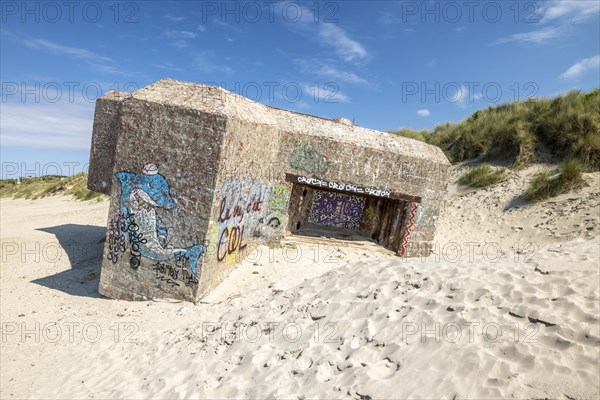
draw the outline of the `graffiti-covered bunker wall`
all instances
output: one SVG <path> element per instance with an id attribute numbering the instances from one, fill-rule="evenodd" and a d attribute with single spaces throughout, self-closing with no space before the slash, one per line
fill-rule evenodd
<path id="1" fill-rule="evenodd" d="M 357 232 L 404 256 L 429 255 L 451 165 L 439 148 L 418 141 L 359 127 L 344 119 L 331 120 L 269 107 L 217 87 L 164 79 L 132 93 L 110 92 L 96 102 L 88 185 L 90 189 L 111 195 L 111 200 L 99 291 L 108 297 L 126 299 L 172 298 L 196 301 L 221 282 L 242 258 L 251 253 L 256 258 L 257 244 L 280 240 L 285 235 L 302 232 L 307 226 L 319 229 Z"/>

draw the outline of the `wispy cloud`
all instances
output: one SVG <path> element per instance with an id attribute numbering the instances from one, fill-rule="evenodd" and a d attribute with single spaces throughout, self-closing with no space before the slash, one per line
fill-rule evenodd
<path id="1" fill-rule="evenodd" d="M 357 41 L 350 38 L 344 30 L 338 26 L 331 23 L 318 23 L 318 35 L 322 43 L 332 46 L 343 60 L 349 62 L 366 62 L 370 61 L 371 56 L 363 45 Z"/>
<path id="2" fill-rule="evenodd" d="M 483 99 L 483 94 L 472 91 L 465 85 L 462 85 L 456 89 L 453 94 L 448 96 L 445 100 L 456 105 L 457 106 L 462 109 L 467 108 L 468 104 L 473 103 L 476 101 L 479 101 Z"/>
<path id="3" fill-rule="evenodd" d="M 59 57 L 66 57 L 71 59 L 84 61 L 93 71 L 110 74 L 132 76 L 141 76 L 144 74 L 133 71 L 129 71 L 119 66 L 112 58 L 92 51 L 87 49 L 69 46 L 44 39 L 33 38 L 15 34 L 2 30 L 2 34 L 14 39 L 26 47 L 36 50 L 43 51 Z"/>
<path id="4" fill-rule="evenodd" d="M 550 28 L 545 28 L 538 30 L 510 35 L 506 37 L 498 39 L 491 45 L 513 42 L 528 44 L 541 44 L 547 42 L 551 40 L 559 37 L 565 33 L 567 29 L 563 27 L 554 27 Z"/>
<path id="5" fill-rule="evenodd" d="M 337 68 L 330 65 L 324 65 L 316 71 L 317 74 L 334 79 L 337 79 L 346 82 L 361 85 L 367 85 L 370 83 L 365 79 L 360 77 L 353 72 L 341 70 Z"/>
<path id="6" fill-rule="evenodd" d="M 184 49 L 188 47 L 188 42 L 184 40 L 180 39 L 179 40 L 175 40 L 169 43 L 170 45 L 171 46 L 177 49 Z"/>
<path id="7" fill-rule="evenodd" d="M 196 38 L 198 34 L 194 32 L 183 30 L 173 30 L 169 29 L 164 31 L 162 36 L 172 41 L 168 44 L 177 49 L 184 49 L 188 47 L 188 40 L 192 40 Z"/>
<path id="8" fill-rule="evenodd" d="M 401 23 L 401 16 L 397 14 L 399 13 L 394 13 L 386 11 L 381 11 L 377 20 L 378 24 L 385 25 L 394 25 L 400 23 Z"/>
<path id="9" fill-rule="evenodd" d="M 73 103 L 66 100 L 53 103 L 44 102 L 38 103 L 4 103 L 2 107 L 2 116 L 0 123 L 2 134 L 2 146 L 15 146 L 72 149 L 84 149 L 89 148 L 93 122 L 94 103 L 81 101 Z"/>
<path id="10" fill-rule="evenodd" d="M 168 14 L 166 15 L 164 15 L 163 18 L 173 22 L 179 22 L 183 21 L 188 18 L 184 16 L 179 16 Z"/>
<path id="11" fill-rule="evenodd" d="M 215 61 L 216 57 L 215 52 L 207 50 L 196 53 L 193 57 L 193 64 L 196 69 L 202 72 L 208 73 L 212 73 L 217 71 L 222 72 L 229 74 L 233 73 L 234 71 L 231 67 L 224 65 L 220 64 Z"/>
<path id="12" fill-rule="evenodd" d="M 197 38 L 198 34 L 194 32 L 182 30 L 172 30 L 168 29 L 170 30 L 165 30 L 163 33 L 164 36 L 170 39 L 192 39 Z"/>
<path id="13" fill-rule="evenodd" d="M 567 79 L 570 80 L 579 78 L 587 72 L 600 69 L 600 54 L 592 57 L 584 59 L 579 61 L 573 65 L 562 74 L 559 76 L 563 79 Z"/>
<path id="14" fill-rule="evenodd" d="M 115 63 L 112 58 L 98 54 L 86 49 L 71 47 L 63 45 L 43 39 L 27 38 L 19 38 L 20 42 L 26 46 L 33 49 L 46 51 L 56 55 L 79 59 L 96 63 Z"/>
<path id="15" fill-rule="evenodd" d="M 532 31 L 513 34 L 499 39 L 493 42 L 492 45 L 514 42 L 525 44 L 541 44 L 550 42 L 568 33 L 578 24 L 584 23 L 598 17 L 600 13 L 600 2 L 593 0 L 589 1 L 583 0 L 554 0 L 548 2 L 538 10 L 537 15 L 533 16 L 535 22 L 539 22 L 540 28 Z"/>
<path id="16" fill-rule="evenodd" d="M 556 0 L 550 2 L 541 10 L 542 16 L 541 23 L 547 23 L 558 20 L 567 20 L 571 22 L 581 22 L 589 19 L 595 17 L 597 18 L 600 11 L 600 2 L 593 0 Z"/>
<path id="17" fill-rule="evenodd" d="M 295 7 L 299 7 L 301 11 L 301 17 L 299 21 L 292 22 L 286 21 L 286 26 L 293 30 L 299 30 L 312 39 L 315 39 L 322 45 L 333 49 L 337 56 L 344 61 L 359 64 L 369 62 L 372 57 L 364 45 L 356 40 L 352 39 L 348 33 L 336 23 L 323 22 L 318 18 L 314 14 L 310 9 L 295 3 Z"/>
<path id="18" fill-rule="evenodd" d="M 347 95 L 342 94 L 337 85 L 324 85 L 306 84 L 302 84 L 302 88 L 303 92 L 310 96 L 311 100 L 317 103 L 350 103 L 350 99 Z"/>
<path id="19" fill-rule="evenodd" d="M 167 63 L 159 64 L 153 64 L 154 67 L 165 70 L 175 72 L 180 72 L 184 70 L 181 68 L 175 67 L 173 63 L 169 62 L 165 62 Z"/>
<path id="20" fill-rule="evenodd" d="M 310 59 L 308 60 L 299 60 L 296 62 L 300 65 L 303 72 L 307 72 L 336 82 L 342 82 L 365 86 L 370 85 L 368 81 L 354 73 L 317 59 Z"/>
<path id="21" fill-rule="evenodd" d="M 421 109 L 417 111 L 417 115 L 421 117 L 426 117 L 430 115 L 431 114 L 429 110 L 427 109 Z"/>

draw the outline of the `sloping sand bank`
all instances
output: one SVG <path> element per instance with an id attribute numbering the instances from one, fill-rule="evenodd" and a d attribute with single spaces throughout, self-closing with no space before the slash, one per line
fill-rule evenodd
<path id="1" fill-rule="evenodd" d="M 495 188 L 471 193 L 452 185 L 447 211 L 443 216 L 436 253 L 427 259 L 400 259 L 370 242 L 343 243 L 291 237 L 279 248 L 260 247 L 260 253 L 242 264 L 225 283 L 198 304 L 169 302 L 126 302 L 104 299 L 96 292 L 108 203 L 79 203 L 60 196 L 36 201 L 2 200 L 1 343 L 1 398 L 296 398 L 540 398 L 595 399 L 599 396 L 600 337 L 599 302 L 598 174 L 586 176 L 590 186 L 548 202 L 526 207 L 514 200 L 527 175 L 515 176 Z"/>

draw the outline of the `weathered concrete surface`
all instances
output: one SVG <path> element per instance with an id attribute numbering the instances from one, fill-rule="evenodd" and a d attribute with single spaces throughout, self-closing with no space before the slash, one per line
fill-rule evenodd
<path id="1" fill-rule="evenodd" d="M 90 155 L 90 163 L 88 171 L 88 188 L 94 191 L 110 195 L 111 191 L 113 169 L 115 162 L 115 154 L 119 129 L 122 101 L 130 94 L 125 92 L 111 91 L 96 101 L 96 105 Z"/>
<path id="2" fill-rule="evenodd" d="M 311 220 L 326 220 L 333 225 L 358 227 L 363 234 L 404 256 L 429 255 L 451 165 L 440 149 L 422 142 L 356 126 L 345 120 L 336 121 L 268 107 L 220 88 L 165 79 L 127 95 L 106 96 L 98 100 L 90 165 L 90 189 L 112 192 L 108 238 L 104 254 L 100 291 L 110 297 L 133 299 L 167 297 L 196 300 L 220 283 L 238 261 L 253 250 L 255 243 L 277 240 Z M 351 204 L 360 205 L 353 213 L 344 213 L 339 209 Z M 337 203 L 335 211 L 326 202 Z M 330 190 L 341 195 L 329 195 Z M 356 218 L 350 221 L 335 220 Z"/>

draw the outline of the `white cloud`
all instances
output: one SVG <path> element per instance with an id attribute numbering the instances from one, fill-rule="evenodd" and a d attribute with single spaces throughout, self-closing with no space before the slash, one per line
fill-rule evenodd
<path id="1" fill-rule="evenodd" d="M 600 2 L 593 0 L 555 0 L 548 3 L 541 11 L 542 16 L 541 21 L 542 23 L 546 23 L 561 19 L 573 22 L 581 22 L 593 17 L 597 18 L 600 11 Z"/>
<path id="2" fill-rule="evenodd" d="M 465 86 L 461 85 L 455 92 L 446 99 L 447 101 L 456 105 L 461 108 L 466 108 L 468 102 L 472 102 L 472 98 L 470 95 L 469 89 Z"/>
<path id="3" fill-rule="evenodd" d="M 523 16 L 526 22 L 539 22 L 542 27 L 533 31 L 514 34 L 499 39 L 492 43 L 492 45 L 511 42 L 516 42 L 524 44 L 540 44 L 552 41 L 568 33 L 578 24 L 584 23 L 597 17 L 600 13 L 600 2 L 596 0 L 555 0 L 546 2 L 543 6 L 536 10 L 533 10 L 533 15 Z"/>
<path id="4" fill-rule="evenodd" d="M 25 46 L 35 50 L 41 50 L 60 57 L 65 57 L 86 62 L 91 69 L 95 71 L 109 74 L 133 76 L 143 76 L 143 74 L 135 71 L 129 71 L 120 67 L 113 59 L 107 56 L 99 54 L 87 49 L 67 46 L 47 40 L 21 36 L 2 30 L 2 34 L 15 39 Z"/>
<path id="5" fill-rule="evenodd" d="M 349 62 L 366 61 L 370 58 L 369 54 L 362 44 L 350 38 L 344 30 L 338 26 L 331 23 L 318 23 L 319 30 L 318 34 L 321 41 L 335 48 L 339 56 L 341 56 L 343 60 Z"/>
<path id="6" fill-rule="evenodd" d="M 337 24 L 328 22 L 323 22 L 308 8 L 301 6 L 297 3 L 287 3 L 294 4 L 294 8 L 299 8 L 299 13 L 300 17 L 298 21 L 289 21 L 284 19 L 287 27 L 294 30 L 299 30 L 309 37 L 315 39 L 323 45 L 333 48 L 336 54 L 345 62 L 357 63 L 365 63 L 371 61 L 371 56 L 365 47 L 359 42 L 351 38 L 346 31 Z M 282 8 L 287 5 L 282 4 Z"/>
<path id="7" fill-rule="evenodd" d="M 164 14 L 163 18 L 167 19 L 173 22 L 180 22 L 186 19 L 186 17 L 184 16 L 176 16 L 169 14 L 165 15 Z"/>
<path id="8" fill-rule="evenodd" d="M 210 73 L 217 71 L 227 73 L 229 74 L 234 72 L 233 69 L 228 66 L 218 64 L 215 60 L 216 57 L 214 51 L 203 51 L 195 54 L 193 58 L 195 68 L 201 72 Z"/>
<path id="9" fill-rule="evenodd" d="M 426 117 L 430 115 L 431 114 L 429 110 L 427 109 L 421 109 L 417 111 L 417 115 L 421 117 Z"/>
<path id="10" fill-rule="evenodd" d="M 2 146 L 16 146 L 69 149 L 86 149 L 90 147 L 90 143 L 93 124 L 94 102 L 87 102 L 83 101 L 69 102 L 66 95 L 65 99 L 54 103 L 45 102 L 35 103 L 4 103 L 2 107 L 2 117 L 0 121 L 0 128 L 2 132 Z"/>
<path id="11" fill-rule="evenodd" d="M 154 67 L 165 70 L 175 72 L 180 72 L 184 70 L 181 68 L 175 67 L 172 62 L 167 62 L 163 64 L 153 64 Z"/>
<path id="12" fill-rule="evenodd" d="M 312 60 L 309 62 L 301 62 L 305 71 L 313 73 L 319 76 L 331 79 L 337 82 L 340 81 L 360 85 L 368 85 L 369 83 L 367 80 L 350 71 L 342 70 L 332 65 L 323 63 L 318 60 Z"/>
<path id="13" fill-rule="evenodd" d="M 176 40 L 169 43 L 171 46 L 177 49 L 184 49 L 188 47 L 188 42 L 184 40 L 180 39 L 181 40 Z"/>
<path id="14" fill-rule="evenodd" d="M 319 103 L 349 103 L 350 101 L 349 97 L 341 93 L 337 85 L 332 86 L 328 85 L 302 84 L 302 89 L 304 93 L 312 102 Z"/>
<path id="15" fill-rule="evenodd" d="M 165 37 L 166 37 L 170 39 L 192 39 L 197 38 L 198 34 L 194 32 L 181 30 L 165 30 L 163 33 Z"/>
<path id="16" fill-rule="evenodd" d="M 167 38 L 173 40 L 169 44 L 173 47 L 180 50 L 188 47 L 188 40 L 192 40 L 196 38 L 198 34 L 194 32 L 182 30 L 165 30 L 162 35 Z"/>
<path id="17" fill-rule="evenodd" d="M 575 79 L 592 70 L 596 70 L 600 68 L 600 54 L 592 57 L 584 59 L 579 61 L 573 65 L 563 73 L 560 77 L 563 79 Z"/>
<path id="18" fill-rule="evenodd" d="M 57 55 L 99 63 L 112 63 L 115 61 L 109 57 L 97 54 L 89 50 L 80 48 L 66 46 L 43 39 L 37 39 L 21 38 L 20 40 L 24 45 L 33 49 L 46 51 L 51 53 Z"/>
<path id="19" fill-rule="evenodd" d="M 205 32 L 206 31 L 206 27 L 203 25 L 198 25 L 197 28 L 197 30 L 201 32 Z"/>
<path id="20" fill-rule="evenodd" d="M 511 42 L 517 42 L 527 44 L 539 44 L 547 42 L 560 36 L 566 32 L 566 29 L 561 27 L 554 27 L 552 28 L 546 28 L 538 30 L 510 35 L 506 37 L 499 39 L 492 43 L 493 45 Z"/>

